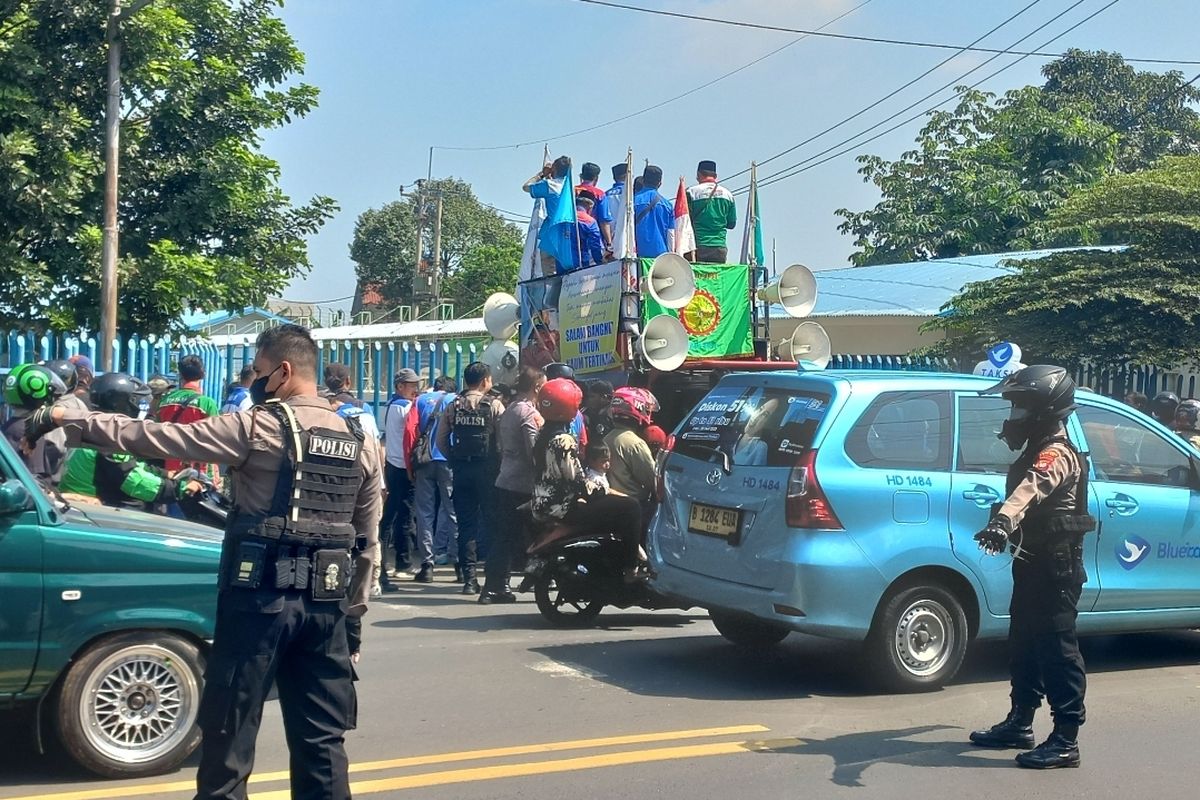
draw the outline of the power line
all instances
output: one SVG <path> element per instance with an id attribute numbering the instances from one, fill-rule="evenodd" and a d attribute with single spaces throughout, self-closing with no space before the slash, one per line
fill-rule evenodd
<path id="1" fill-rule="evenodd" d="M 1040 49 L 1032 51 L 1023 51 L 977 47 L 963 47 L 951 44 L 834 33 L 763 24 L 634 6 L 602 0 L 573 0 L 576 2 L 654 15 L 754 29 L 881 44 L 937 49 L 967 50 L 977 52 L 1018 55 L 1026 57 L 1061 58 L 1065 53 L 1044 52 Z M 1127 62 L 1170 65 L 1200 65 L 1200 61 L 1176 59 L 1125 58 Z"/>
<path id="2" fill-rule="evenodd" d="M 433 149 L 459 151 L 488 151 L 512 149 L 555 141 L 608 127 L 641 115 L 678 101 L 718 83 L 751 67 L 808 38 L 809 33 L 804 33 L 797 38 L 757 58 L 700 85 L 667 99 L 638 110 L 601 123 L 590 125 L 584 128 L 550 137 L 503 145 L 483 146 L 435 146 Z M 821 31 L 868 5 L 874 0 L 865 0 L 820 26 L 815 31 Z"/>
<path id="3" fill-rule="evenodd" d="M 911 80 L 851 115 L 798 143 L 768 158 L 756 162 L 759 167 L 792 152 L 818 139 L 870 111 L 936 71 L 950 62 L 966 51 L 964 47 Z M 1007 25 L 1041 1 L 1033 0 L 1030 3 L 973 41 L 971 45 L 977 44 Z M 729 181 L 749 172 L 748 168 L 724 178 Z M 1067 11 L 1085 1 L 1080 0 Z"/>
<path id="4" fill-rule="evenodd" d="M 930 99 L 946 89 L 954 86 L 967 77 L 1001 56 L 998 53 L 898 111 L 816 154 L 769 175 L 758 183 L 760 188 L 767 186 L 818 166 L 856 149 L 932 112 L 1025 60 L 1029 56 L 1022 56 L 966 88 L 893 126 L 824 159 L 821 157 L 877 129 L 881 126 Z M 1042 48 L 1073 31 L 1116 4 L 1120 0 L 1111 0 L 1107 4 L 1042 44 Z M 1077 7 L 1084 0 L 1079 0 L 1052 19 L 1017 40 L 1014 45 L 1023 42 Z M 744 185 L 733 193 L 740 194 L 747 192 L 749 187 Z"/>

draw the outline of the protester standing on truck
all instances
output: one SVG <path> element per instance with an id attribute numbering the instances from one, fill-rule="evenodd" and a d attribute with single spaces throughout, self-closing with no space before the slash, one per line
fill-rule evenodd
<path id="1" fill-rule="evenodd" d="M 732 194 L 717 182 L 717 168 L 714 160 L 701 160 L 697 168 L 697 184 L 687 190 L 689 213 L 697 244 L 693 260 L 699 263 L 725 264 L 728 257 L 727 232 L 736 226 L 736 209 Z"/>

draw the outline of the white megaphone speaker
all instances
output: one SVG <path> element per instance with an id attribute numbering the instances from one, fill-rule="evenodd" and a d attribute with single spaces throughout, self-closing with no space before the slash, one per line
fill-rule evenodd
<path id="1" fill-rule="evenodd" d="M 497 384 L 514 385 L 518 372 L 518 349 L 516 345 L 507 341 L 496 340 L 490 343 L 479 357 L 480 362 L 487 364 L 491 368 L 493 382 Z"/>
<path id="2" fill-rule="evenodd" d="M 802 318 L 811 313 L 815 305 L 817 297 L 817 284 L 812 272 L 802 264 L 793 264 L 784 269 L 777 279 L 761 289 L 757 293 L 758 300 L 781 305 L 788 315 L 795 318 Z"/>
<path id="3" fill-rule="evenodd" d="M 520 308 L 516 298 L 509 294 L 500 291 L 489 296 L 483 305 L 483 316 L 485 327 L 492 338 L 502 342 L 511 338 L 517 333 L 520 317 Z"/>
<path id="4" fill-rule="evenodd" d="M 654 316 L 646 323 L 645 330 L 638 343 L 638 348 L 648 365 L 660 371 L 672 371 L 679 368 L 686 359 L 690 343 L 686 329 L 678 319 L 668 314 Z"/>
<path id="5" fill-rule="evenodd" d="M 830 338 L 822 326 L 815 322 L 809 321 L 798 325 L 790 338 L 782 343 L 779 348 L 780 357 L 784 360 L 797 362 L 802 369 L 822 369 L 831 361 L 832 351 Z"/>
<path id="6" fill-rule="evenodd" d="M 678 309 L 688 305 L 695 293 L 695 281 L 691 264 L 680 255 L 672 253 L 663 253 L 653 261 L 646 275 L 646 284 L 648 292 L 653 299 L 662 306 L 669 309 Z"/>

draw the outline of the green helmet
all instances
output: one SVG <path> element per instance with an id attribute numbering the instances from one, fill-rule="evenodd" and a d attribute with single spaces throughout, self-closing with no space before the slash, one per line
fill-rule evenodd
<path id="1" fill-rule="evenodd" d="M 13 369 L 5 380 L 4 388 L 5 402 L 11 407 L 31 410 L 52 403 L 67 392 L 66 387 L 60 378 L 53 372 L 45 367 L 33 364 L 22 364 Z"/>

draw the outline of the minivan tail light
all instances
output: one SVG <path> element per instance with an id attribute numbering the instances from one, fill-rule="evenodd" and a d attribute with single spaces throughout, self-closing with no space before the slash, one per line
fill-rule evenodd
<path id="1" fill-rule="evenodd" d="M 843 527 L 821 487 L 817 477 L 815 465 L 817 450 L 808 450 L 798 461 L 789 474 L 785 503 L 786 509 L 786 522 L 789 527 L 813 529 L 842 530 Z"/>
<path id="2" fill-rule="evenodd" d="M 657 502 L 662 503 L 665 499 L 665 482 L 664 475 L 666 462 L 674 447 L 676 438 L 672 435 L 668 435 L 665 446 L 657 453 L 655 458 L 656 496 Z"/>

